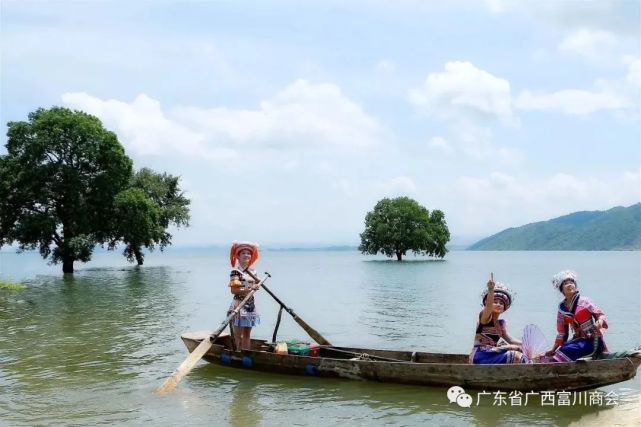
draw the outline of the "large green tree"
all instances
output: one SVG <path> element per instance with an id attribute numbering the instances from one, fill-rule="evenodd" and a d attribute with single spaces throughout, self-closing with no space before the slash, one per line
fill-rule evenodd
<path id="1" fill-rule="evenodd" d="M 28 115 L 28 121 L 8 122 L 7 154 L 0 156 L 0 245 L 18 243 L 21 250 L 38 248 L 44 259 L 50 257 L 52 263 L 62 263 L 64 273 L 72 273 L 75 261 L 88 262 L 96 245 L 113 245 L 122 240 L 127 246 L 125 256 L 142 261 L 141 248 L 163 247 L 170 243 L 171 236 L 166 230 L 169 225 L 187 225 L 189 201 L 184 197 L 178 186 L 178 178 L 144 169 L 134 176 L 132 172 L 132 163 L 114 133 L 105 129 L 99 119 L 83 112 L 56 107 L 47 110 L 39 109 Z"/>
<path id="2" fill-rule="evenodd" d="M 360 235 L 361 241 L 359 249 L 362 253 L 374 255 L 380 252 L 391 258 L 394 254 L 399 262 L 408 251 L 415 253 L 443 258 L 447 252 L 446 245 L 450 238 L 450 234 L 442 211 L 436 209 L 431 212 L 413 199 L 406 197 L 386 198 L 379 201 L 372 211 L 368 212 L 365 219 L 365 231 Z"/>
<path id="3" fill-rule="evenodd" d="M 159 174 L 147 168 L 143 168 L 134 175 L 128 189 L 118 194 L 115 201 L 117 223 L 116 232 L 109 247 L 113 249 L 120 240 L 126 245 L 124 254 L 130 262 L 136 261 L 138 265 L 142 265 L 144 261 L 143 246 L 151 251 L 157 246 L 162 250 L 171 243 L 172 236 L 166 229 L 171 225 L 178 227 L 189 225 L 189 201 L 179 187 L 179 178 L 165 173 Z"/>
<path id="4" fill-rule="evenodd" d="M 114 213 L 113 200 L 116 194 L 125 189 L 130 180 L 132 172 L 132 162 L 126 155 L 115 134 L 105 129 L 97 118 L 82 112 L 56 107 L 47 110 L 39 109 L 29 114 L 28 121 L 8 122 L 7 154 L 2 156 L 2 166 L 0 170 L 0 226 L 0 242 L 4 244 L 18 242 L 20 249 L 38 249 L 44 258 L 50 256 L 53 263 L 62 262 L 64 273 L 73 272 L 74 261 L 88 261 L 96 244 L 106 241 L 110 233 L 109 229 Z"/>

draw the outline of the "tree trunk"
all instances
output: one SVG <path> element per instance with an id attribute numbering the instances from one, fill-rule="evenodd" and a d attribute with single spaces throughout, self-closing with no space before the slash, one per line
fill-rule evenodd
<path id="1" fill-rule="evenodd" d="M 63 273 L 73 273 L 74 271 L 73 265 L 74 263 L 74 259 L 70 257 L 64 257 L 63 260 Z"/>
<path id="2" fill-rule="evenodd" d="M 402 252 L 396 252 L 397 260 L 398 261 L 402 261 Z"/>
<path id="3" fill-rule="evenodd" d="M 137 263 L 138 266 L 142 266 L 144 262 L 144 257 L 140 250 L 136 249 L 134 249 L 134 253 Z"/>

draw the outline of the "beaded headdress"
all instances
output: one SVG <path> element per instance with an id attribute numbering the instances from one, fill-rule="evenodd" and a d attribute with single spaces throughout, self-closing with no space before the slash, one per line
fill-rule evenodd
<path id="1" fill-rule="evenodd" d="M 496 282 L 494 289 L 494 299 L 498 299 L 503 302 L 504 310 L 507 311 L 511 305 L 513 301 L 514 297 L 514 293 L 504 284 L 500 282 Z M 489 290 L 487 288 L 482 294 L 482 305 L 486 305 L 485 304 Z"/>

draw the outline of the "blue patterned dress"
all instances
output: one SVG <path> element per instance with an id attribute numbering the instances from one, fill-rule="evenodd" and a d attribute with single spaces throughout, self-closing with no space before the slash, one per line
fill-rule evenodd
<path id="1" fill-rule="evenodd" d="M 477 325 L 473 350 L 471 352 L 469 362 L 475 364 L 493 364 L 516 363 L 526 363 L 525 359 L 519 352 L 502 347 L 498 345 L 499 340 L 505 336 L 506 326 L 506 320 L 500 319 L 496 323 L 493 316 L 486 324 L 481 323 L 482 312 L 481 311 Z"/>
<path id="2" fill-rule="evenodd" d="M 252 296 L 246 304 L 241 309 L 238 315 L 234 318 L 233 322 L 234 326 L 241 327 L 253 327 L 260 324 L 260 317 L 256 310 L 254 296 Z M 230 277 L 231 280 L 239 280 L 241 284 L 240 289 L 249 290 L 255 283 L 251 276 L 243 271 L 239 265 L 235 265 L 237 266 L 231 270 Z M 235 294 L 229 308 L 230 311 L 236 308 L 244 298 L 244 297 Z M 256 275 L 256 271 L 252 269 L 248 269 L 252 274 Z"/>

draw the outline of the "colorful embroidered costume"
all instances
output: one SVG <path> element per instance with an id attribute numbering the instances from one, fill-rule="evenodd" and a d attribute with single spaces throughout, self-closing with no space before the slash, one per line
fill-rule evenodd
<path id="1" fill-rule="evenodd" d="M 488 323 L 482 323 L 482 318 L 483 310 L 479 314 L 474 341 L 474 346 L 469 359 L 469 363 L 480 364 L 526 363 L 526 361 L 520 352 L 499 346 L 499 340 L 502 338 L 507 341 L 507 322 L 493 314 Z M 511 306 L 512 300 L 511 292 L 504 285 L 497 283 L 493 291 L 494 295 L 494 300 L 502 301 L 505 311 Z M 488 295 L 488 291 L 484 291 L 482 300 L 484 306 Z"/>
<path id="2" fill-rule="evenodd" d="M 258 245 L 254 243 L 244 242 L 234 242 L 230 252 L 230 261 L 233 268 L 231 269 L 229 287 L 245 290 L 250 290 L 256 281 L 247 273 L 249 272 L 256 276 L 256 271 L 249 267 L 258 259 Z M 254 297 L 252 296 L 235 317 L 233 322 L 234 326 L 241 327 L 254 327 L 260 323 L 260 317 L 256 310 Z M 252 254 L 246 271 L 240 264 L 238 260 L 238 254 L 243 250 L 249 250 Z M 235 294 L 229 308 L 230 311 L 236 308 L 245 297 Z"/>
<path id="3" fill-rule="evenodd" d="M 573 361 L 586 356 L 608 351 L 603 339 L 602 332 L 594 323 L 601 318 L 603 328 L 607 329 L 608 325 L 603 311 L 587 297 L 581 297 L 577 291 L 572 298 L 569 308 L 564 301 L 560 303 L 557 318 L 557 336 L 554 344 L 559 347 L 552 357 L 552 361 L 561 362 Z M 568 341 L 569 333 L 569 326 L 573 332 L 573 339 Z"/>
<path id="4" fill-rule="evenodd" d="M 260 317 L 256 310 L 254 297 L 252 296 L 248 301 L 241 309 L 238 315 L 234 319 L 234 326 L 245 327 L 254 327 L 260 323 Z M 254 285 L 254 280 L 238 266 L 231 270 L 230 279 L 230 283 L 235 282 L 240 282 L 239 289 L 248 290 Z M 239 295 L 235 295 L 229 308 L 230 311 L 237 307 L 244 298 Z M 254 269 L 248 269 L 252 274 L 257 275 Z"/>
<path id="5" fill-rule="evenodd" d="M 525 363 L 525 361 L 520 352 L 502 347 L 499 346 L 499 340 L 504 337 L 507 324 L 506 320 L 500 319 L 496 323 L 493 316 L 486 324 L 481 323 L 481 314 L 480 312 L 474 342 L 474 347 L 470 357 L 470 363 L 479 364 Z"/>

